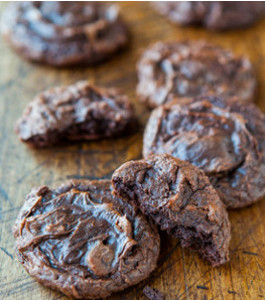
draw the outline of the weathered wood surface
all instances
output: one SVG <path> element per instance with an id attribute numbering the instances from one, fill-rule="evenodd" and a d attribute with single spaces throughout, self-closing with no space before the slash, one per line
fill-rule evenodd
<path id="1" fill-rule="evenodd" d="M 48 67 L 30 64 L 22 60 L 11 51 L 1 39 L 0 44 L 0 212 L 0 299 L 68 299 L 62 295 L 45 288 L 34 281 L 17 261 L 13 247 L 12 226 L 26 195 L 32 187 L 44 184 L 56 185 L 69 178 L 110 178 L 113 170 L 129 159 L 141 158 L 142 138 L 142 131 L 124 138 L 79 144 L 46 150 L 31 150 L 19 142 L 13 131 L 13 125 L 26 105 L 36 93 L 52 86 L 68 84 L 80 79 L 86 79 L 98 85 L 120 88 L 134 102 L 138 116 L 144 125 L 149 113 L 144 106 L 137 103 L 135 95 L 136 77 L 135 64 L 143 48 L 151 43 L 159 40 L 188 39 L 202 38 L 232 49 L 237 53 L 248 55 L 254 64 L 259 82 L 259 95 L 256 102 L 264 111 L 264 25 L 263 21 L 248 29 L 219 33 L 211 32 L 197 28 L 180 28 L 173 25 L 155 13 L 147 2 L 120 3 L 122 14 L 129 24 L 132 34 L 132 42 L 128 50 L 120 54 L 113 59 L 96 68 L 58 70 Z M 145 281 L 121 294 L 115 295 L 110 299 L 143 299 L 142 290 L 146 283 L 166 293 L 166 299 L 257 299 L 264 298 L 264 201 L 247 208 L 230 212 L 230 219 L 232 223 L 231 262 L 219 268 L 213 269 L 194 254 L 180 248 L 178 241 L 163 236 L 161 254 L 157 270 Z"/>

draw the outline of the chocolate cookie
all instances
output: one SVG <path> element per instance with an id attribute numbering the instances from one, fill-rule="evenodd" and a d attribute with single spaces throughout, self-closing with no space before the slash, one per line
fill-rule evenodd
<path id="1" fill-rule="evenodd" d="M 159 155 L 153 155 L 144 160 L 127 162 L 115 171 L 112 178 L 115 193 L 136 203 L 143 213 L 151 217 L 160 225 L 161 229 L 166 231 L 176 237 L 179 238 L 183 247 L 188 247 L 199 252 L 202 257 L 210 262 L 214 267 L 229 261 L 230 225 L 225 207 L 209 180 L 203 171 L 185 161 L 180 160 L 165 154 Z"/>
<path id="2" fill-rule="evenodd" d="M 2 33 L 7 41 L 20 55 L 29 60 L 56 66 L 60 67 L 74 65 L 90 65 L 98 63 L 108 58 L 114 53 L 126 45 L 128 41 L 128 32 L 125 25 L 119 16 L 117 6 L 104 3 L 84 1 L 86 2 L 34 1 L 16 2 L 7 7 L 2 17 Z"/>
<path id="3" fill-rule="evenodd" d="M 170 1 L 160 1 L 151 3 L 158 12 L 167 17 L 173 22 L 183 25 L 201 25 L 213 30 L 225 30 L 246 27 L 251 25 L 264 16 L 264 1 Z"/>
<path id="4" fill-rule="evenodd" d="M 157 108 L 152 113 L 145 129 L 143 152 L 144 158 L 153 153 L 167 153 L 187 161 L 200 168 L 209 176 L 211 182 L 217 190 L 220 197 L 229 209 L 247 206 L 261 199 L 264 194 L 264 180 L 265 176 L 264 147 L 265 139 L 264 116 L 254 104 L 245 105 L 234 99 L 223 100 L 216 97 L 200 97 L 196 98 L 180 99 Z"/>
<path id="5" fill-rule="evenodd" d="M 228 97 L 236 95 L 244 102 L 253 101 L 255 96 L 257 83 L 252 66 L 248 59 L 236 56 L 230 51 L 203 41 L 188 41 L 186 42 L 157 43 L 147 49 L 143 54 L 137 66 L 139 81 L 137 88 L 137 93 L 141 101 L 145 102 L 150 107 L 156 107 L 162 104 L 170 101 L 175 97 L 191 97 L 208 94 L 221 95 Z"/>
<path id="6" fill-rule="evenodd" d="M 88 140 L 118 136 L 131 129 L 136 124 L 134 116 L 133 108 L 126 96 L 121 95 L 112 89 L 104 89 L 91 86 L 88 82 L 81 81 L 69 86 L 53 88 L 37 95 L 33 101 L 29 103 L 24 112 L 22 117 L 18 120 L 15 126 L 15 130 L 21 141 L 25 142 L 36 147 L 43 147 L 50 146 L 63 141 Z"/>
<path id="7" fill-rule="evenodd" d="M 16 249 L 19 260 L 30 274 L 45 286 L 58 290 L 69 296 L 76 298 L 88 298 L 92 299 L 106 297 L 115 292 L 120 291 L 145 279 L 155 269 L 159 251 L 160 240 L 156 227 L 140 213 L 136 211 L 130 203 L 124 204 L 122 199 L 112 195 L 111 181 L 91 181 L 69 182 L 55 189 L 49 189 L 46 185 L 32 190 L 20 212 L 13 231 L 16 239 Z"/>

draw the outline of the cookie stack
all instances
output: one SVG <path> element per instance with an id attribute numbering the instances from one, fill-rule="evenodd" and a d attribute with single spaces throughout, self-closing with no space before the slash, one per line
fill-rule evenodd
<path id="1" fill-rule="evenodd" d="M 81 181 L 71 181 L 52 189 L 46 186 L 34 188 L 27 197 L 17 219 L 13 230 L 18 258 L 28 272 L 44 285 L 75 298 L 104 298 L 144 280 L 155 269 L 160 250 L 160 236 L 157 228 L 180 240 L 181 246 L 195 251 L 213 266 L 219 266 L 229 261 L 229 248 L 231 228 L 226 208 L 240 208 L 259 201 L 264 195 L 265 144 L 264 114 L 252 103 L 256 98 L 257 83 L 252 65 L 247 58 L 237 56 L 230 51 L 204 41 L 176 41 L 167 43 L 159 42 L 145 50 L 137 65 L 138 77 L 137 94 L 140 101 L 152 110 L 143 136 L 143 159 L 127 162 L 115 170 L 110 180 Z M 128 30 L 118 13 L 117 6 L 93 2 L 22 2 L 9 6 L 3 17 L 2 32 L 11 46 L 26 59 L 55 66 L 91 65 L 102 62 L 128 43 Z M 130 101 L 114 89 L 99 88 L 83 80 L 71 85 L 50 89 L 39 94 L 28 105 L 15 126 L 15 130 L 21 141 L 35 148 L 49 147 L 69 142 L 88 141 L 125 135 L 137 128 L 137 119 Z M 220 30 L 249 25 L 261 16 L 261 2 L 254 5 L 230 3 L 230 10 L 223 2 L 181 1 L 177 2 L 157 2 L 153 5 L 173 21 L 185 25 L 199 23 L 211 29 Z M 145 291 L 155 299 L 156 293 L 153 289 Z"/>

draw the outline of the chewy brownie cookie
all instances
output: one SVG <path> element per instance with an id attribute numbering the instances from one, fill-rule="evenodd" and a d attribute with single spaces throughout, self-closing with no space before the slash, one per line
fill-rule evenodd
<path id="1" fill-rule="evenodd" d="M 264 194 L 264 180 L 265 176 L 264 147 L 265 138 L 264 117 L 258 108 L 253 104 L 244 105 L 235 99 L 224 100 L 216 97 L 201 97 L 195 98 L 180 99 L 157 108 L 152 113 L 145 129 L 143 152 L 144 158 L 153 153 L 167 153 L 179 158 L 185 160 L 202 169 L 210 179 L 213 185 L 217 190 L 220 197 L 228 208 L 236 208 L 246 206 L 261 199 Z"/>
<path id="2" fill-rule="evenodd" d="M 109 137 L 118 136 L 131 129 L 136 124 L 132 107 L 126 96 L 121 95 L 112 89 L 106 89 L 93 87 L 87 82 L 81 81 L 69 86 L 53 88 L 37 95 L 33 101 L 27 106 L 22 117 L 17 122 L 15 126 L 15 130 L 21 141 L 25 142 L 36 147 L 43 147 L 52 145 L 61 141 L 88 140 L 92 140 Z"/>
<path id="3" fill-rule="evenodd" d="M 55 189 L 49 189 L 46 185 L 32 190 L 20 212 L 14 227 L 14 236 L 16 240 L 16 250 L 19 259 L 30 275 L 46 286 L 60 291 L 69 296 L 76 298 L 88 298 L 92 299 L 106 297 L 115 292 L 120 291 L 143 280 L 155 269 L 159 251 L 160 240 L 156 227 L 145 218 L 141 213 L 137 212 L 130 203 L 124 204 L 122 199 L 112 195 L 111 181 L 106 180 L 102 181 L 83 181 L 69 182 Z"/>
<path id="4" fill-rule="evenodd" d="M 167 17 L 173 22 L 183 25 L 201 25 L 213 30 L 223 30 L 246 27 L 252 24 L 263 17 L 264 13 L 264 1 L 160 1 L 151 3 L 158 12 Z"/>
<path id="5" fill-rule="evenodd" d="M 210 262 L 214 267 L 229 261 L 230 225 L 225 207 L 209 180 L 203 171 L 187 162 L 173 157 L 167 154 L 161 154 L 159 155 L 152 155 L 144 160 L 127 162 L 115 171 L 112 178 L 115 193 L 132 201 L 137 204 L 142 212 L 151 217 L 159 224 L 161 229 L 166 231 L 176 237 L 179 238 L 183 247 L 188 247 L 199 252 L 202 257 Z"/>
<path id="6" fill-rule="evenodd" d="M 253 70 L 252 66 L 248 59 L 236 56 L 230 51 L 201 40 L 199 41 L 175 42 L 164 43 L 160 42 L 148 48 L 143 54 L 137 66 L 139 81 L 137 88 L 137 93 L 141 101 L 145 102 L 150 107 L 156 107 L 162 104 L 170 101 L 175 97 L 192 97 L 207 94 L 222 95 L 226 97 L 237 95 L 239 99 L 245 102 L 254 100 L 257 82 Z"/>
<path id="7" fill-rule="evenodd" d="M 120 19 L 117 6 L 104 3 L 84 1 L 85 2 L 35 1 L 25 1 L 16 3 L 9 5 L 3 14 L 1 25 L 3 34 L 8 43 L 22 56 L 29 60 L 56 66 L 85 65 L 95 64 L 108 58 L 115 52 L 126 45 L 128 41 L 128 32 L 125 25 Z"/>

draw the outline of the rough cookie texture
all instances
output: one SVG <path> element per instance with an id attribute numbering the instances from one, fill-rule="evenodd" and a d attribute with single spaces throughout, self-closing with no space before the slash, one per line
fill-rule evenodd
<path id="1" fill-rule="evenodd" d="M 175 158 L 167 154 L 161 154 L 159 155 L 153 155 L 144 160 L 127 162 L 115 171 L 112 178 L 115 193 L 136 203 L 144 214 L 151 217 L 159 224 L 161 229 L 166 231 L 176 237 L 179 238 L 183 247 L 188 247 L 199 252 L 202 257 L 210 262 L 214 267 L 229 261 L 230 225 L 225 207 L 209 180 L 203 171 L 187 162 Z"/>
<path id="2" fill-rule="evenodd" d="M 81 81 L 69 86 L 53 88 L 37 95 L 33 101 L 29 103 L 24 112 L 22 117 L 18 120 L 15 126 L 15 130 L 21 141 L 25 142 L 36 147 L 46 147 L 63 141 L 86 140 L 92 140 L 117 136 L 129 131 L 136 125 L 133 108 L 126 96 L 121 95 L 113 89 L 106 89 L 93 87 L 87 82 Z"/>
<path id="3" fill-rule="evenodd" d="M 191 101 L 196 102 L 206 100 L 210 102 L 214 105 L 233 113 L 241 114 L 245 121 L 245 124 L 250 133 L 257 139 L 257 145 L 258 149 L 264 158 L 265 155 L 265 117 L 261 110 L 253 103 L 246 103 L 245 105 L 236 97 L 225 99 L 221 97 L 209 96 L 202 96 L 194 98 L 194 100 L 185 99 L 184 102 L 185 104 Z"/>
<path id="4" fill-rule="evenodd" d="M 239 99 L 245 102 L 250 101 L 254 101 L 257 83 L 252 66 L 247 58 L 236 56 L 230 51 L 214 45 L 201 41 L 173 42 L 165 43 L 159 42 L 149 47 L 143 54 L 137 66 L 139 80 L 137 88 L 137 93 L 141 101 L 145 103 L 150 107 L 156 107 L 170 101 L 175 97 L 191 97 L 208 94 L 215 95 L 222 95 L 226 97 L 231 97 L 236 94 Z"/>
<path id="5" fill-rule="evenodd" d="M 160 1 L 151 3 L 158 12 L 167 17 L 173 22 L 183 25 L 201 25 L 213 30 L 223 30 L 232 29 L 249 26 L 264 16 L 264 1 L 208 1 Z"/>
<path id="6" fill-rule="evenodd" d="M 128 32 L 126 27 L 119 17 L 117 6 L 104 3 L 90 2 L 67 2 L 51 1 L 47 2 L 37 1 L 25 1 L 15 3 L 8 6 L 3 14 L 1 25 L 3 34 L 8 43 L 22 56 L 29 60 L 48 64 L 60 67 L 74 65 L 89 65 L 98 63 L 106 59 L 118 50 L 126 45 L 128 41 Z"/>
<path id="7" fill-rule="evenodd" d="M 30 275 L 46 286 L 60 291 L 76 298 L 102 298 L 135 284 L 146 278 L 155 269 L 159 251 L 159 237 L 156 227 L 140 213 L 136 211 L 130 203 L 124 204 L 123 200 L 112 195 L 111 181 L 83 181 L 69 182 L 55 189 L 49 189 L 46 185 L 32 190 L 20 212 L 13 230 L 16 241 L 16 250 L 19 259 Z"/>
<path id="8" fill-rule="evenodd" d="M 220 197 L 228 208 L 236 208 L 249 205 L 261 199 L 264 194 L 265 162 L 264 148 L 265 138 L 264 117 L 260 110 L 253 104 L 244 105 L 235 99 L 224 100 L 216 97 L 199 97 L 197 98 L 180 99 L 159 107 L 153 111 L 147 124 L 144 135 L 143 156 L 147 157 L 153 153 L 166 153 L 187 161 L 200 168 L 209 176 L 211 182 L 217 190 Z"/>

